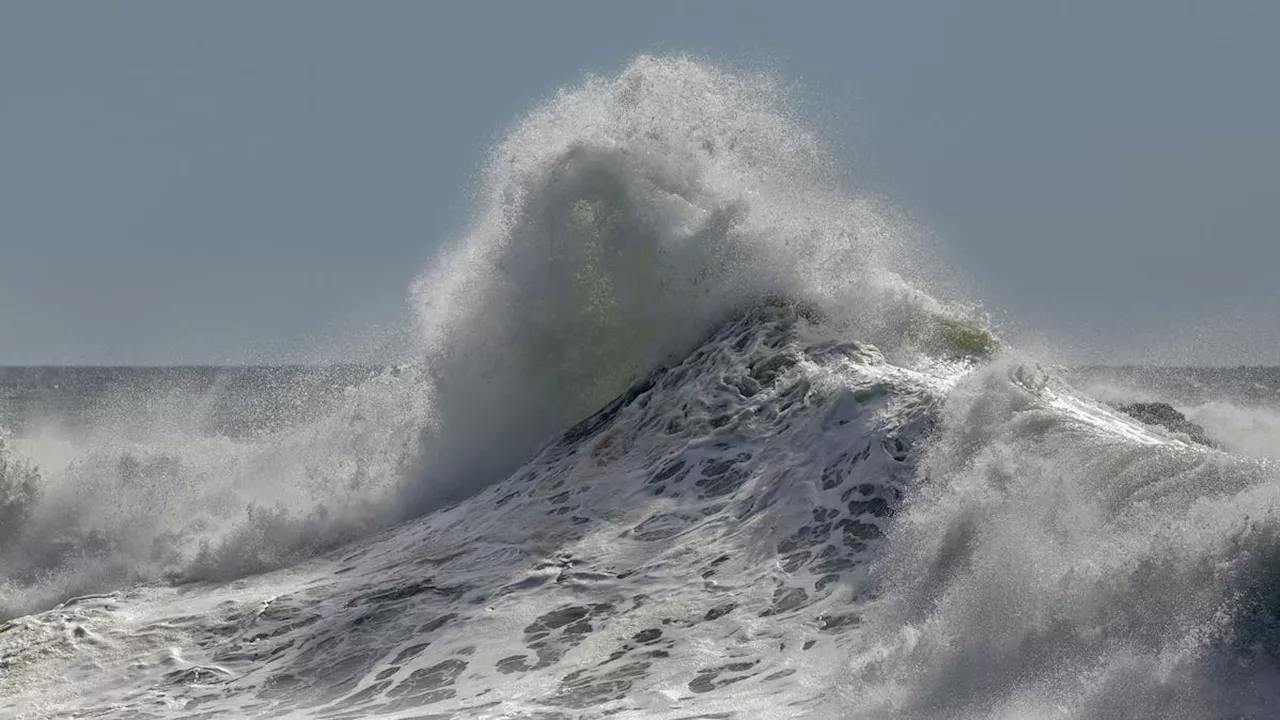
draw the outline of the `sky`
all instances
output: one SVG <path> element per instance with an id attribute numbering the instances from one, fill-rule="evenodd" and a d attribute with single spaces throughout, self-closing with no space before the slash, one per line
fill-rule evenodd
<path id="1" fill-rule="evenodd" d="M 729 65 L 767 67 L 800 85 L 814 121 L 860 188 L 886 198 L 923 225 L 1006 334 L 1075 362 L 1280 364 L 1280 2 L 1093 2 L 587 3 L 226 1 L 204 3 L 11 1 L 0 3 L 0 364 L 184 364 L 367 359 L 387 350 L 386 332 L 403 316 L 408 286 L 440 246 L 465 229 L 477 168 L 501 131 L 546 95 L 588 73 L 614 73 L 638 53 L 691 53 Z"/>

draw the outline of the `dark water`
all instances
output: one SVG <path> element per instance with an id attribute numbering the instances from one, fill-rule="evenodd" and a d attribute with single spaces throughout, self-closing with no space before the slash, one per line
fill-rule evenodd
<path id="1" fill-rule="evenodd" d="M 1280 367 L 1198 368 L 1156 367 L 1085 367 L 1066 372 L 1072 384 L 1089 396 L 1116 405 L 1156 401 L 1170 404 L 1191 422 L 1200 427 L 1212 442 L 1219 447 L 1244 456 L 1280 461 Z"/>
<path id="2" fill-rule="evenodd" d="M 1196 367 L 1090 366 L 1073 369 L 1067 372 L 1069 379 L 1082 388 L 1109 385 L 1132 392 L 1143 393 L 1172 402 L 1195 405 L 1212 402 L 1225 402 L 1243 406 L 1280 406 L 1280 367 Z"/>
<path id="3" fill-rule="evenodd" d="M 207 434 L 241 436 L 276 430 L 317 417 L 339 402 L 347 390 L 380 371 L 377 367 L 353 365 L 317 366 L 278 366 L 86 367 L 0 367 L 0 425 L 19 435 L 42 423 L 54 423 L 67 429 L 108 420 L 106 414 L 126 414 L 134 422 L 160 418 L 164 414 L 198 412 Z"/>

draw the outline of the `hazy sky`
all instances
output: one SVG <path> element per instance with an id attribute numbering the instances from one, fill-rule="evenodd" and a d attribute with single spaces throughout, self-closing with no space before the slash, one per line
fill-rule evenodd
<path id="1" fill-rule="evenodd" d="M 999 320 L 1085 359 L 1280 363 L 1280 2 L 1076 2 L 674 3 L 212 2 L 0 1 L 0 364 L 226 362 L 345 355 L 396 319 L 412 276 L 465 224 L 473 175 L 490 140 L 538 99 L 589 71 L 614 72 L 638 52 L 689 52 L 730 63 L 765 64 L 802 83 L 856 180 L 905 207 L 935 234 Z"/>

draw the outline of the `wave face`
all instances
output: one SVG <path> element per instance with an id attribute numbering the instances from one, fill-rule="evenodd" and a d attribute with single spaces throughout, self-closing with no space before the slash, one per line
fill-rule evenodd
<path id="1" fill-rule="evenodd" d="M 999 343 L 980 321 L 917 290 L 893 269 L 921 262 L 872 202 L 846 196 L 776 82 L 682 58 L 648 58 L 556 94 L 514 127 L 492 153 L 471 227 L 412 288 L 420 335 L 417 357 L 354 383 L 320 410 L 242 436 L 210 431 L 186 400 L 149 422 L 111 402 L 88 430 L 24 432 L 1 450 L 0 549 L 10 615 L 57 606 L 0 625 L 0 714 L 37 717 L 830 718 L 1271 718 L 1280 710 L 1280 481 L 1274 461 L 1199 444 L 1124 415 Z"/>
<path id="2" fill-rule="evenodd" d="M 3 652 L 18 648 L 8 668 L 12 682 L 42 696 L 41 656 L 66 653 L 65 676 L 84 696 L 44 709 L 181 717 L 200 712 L 231 716 L 393 717 L 405 712 L 443 717 L 597 717 L 622 707 L 637 717 L 682 717 L 702 713 L 759 711 L 775 717 L 830 713 L 841 706 L 833 689 L 846 676 L 844 645 L 861 623 L 869 568 L 911 483 L 914 456 L 950 379 L 889 365 L 871 345 L 834 341 L 825 330 L 785 307 L 765 307 L 727 325 L 681 363 L 648 376 L 611 403 L 547 444 L 509 478 L 457 504 L 298 567 L 233 583 L 129 591 L 74 600 L 49 613 L 21 620 L 0 636 Z M 9 710 L 31 710 L 20 697 L 7 700 Z"/>
<path id="3" fill-rule="evenodd" d="M 143 587 L 68 601 L 50 612 L 15 620 L 0 635 L 6 680 L 23 690 L 0 702 L 0 709 L 33 717 L 82 714 L 235 717 L 681 717 L 1137 718 L 1272 717 L 1277 707 L 1278 480 L 1274 467 L 1177 439 L 1085 399 L 1031 365 L 1004 360 L 982 367 L 905 368 L 788 307 L 766 306 L 726 325 L 682 362 L 653 373 L 545 446 L 508 478 L 454 505 L 288 569 L 228 583 Z"/>

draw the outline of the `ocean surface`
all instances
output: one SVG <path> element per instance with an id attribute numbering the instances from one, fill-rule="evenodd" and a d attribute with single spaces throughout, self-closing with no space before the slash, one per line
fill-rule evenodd
<path id="1" fill-rule="evenodd" d="M 166 413 L 199 411 L 202 424 L 199 433 L 236 436 L 266 433 L 313 420 L 334 408 L 348 389 L 381 372 L 381 368 L 356 365 L 336 366 L 278 366 L 83 367 L 0 367 L 0 425 L 19 435 L 32 435 L 51 428 L 86 430 L 107 421 L 103 415 L 127 416 L 131 423 L 166 423 Z"/>
<path id="2" fill-rule="evenodd" d="M 468 227 L 410 287 L 415 347 L 386 366 L 214 368 L 0 368 L 0 717 L 31 718 L 844 718 L 1275 718 L 1280 708 L 1280 368 L 1077 368 L 1019 351 L 969 303 L 934 292 L 929 257 L 880 201 L 851 190 L 778 81 L 685 58 L 639 57 L 616 76 L 588 78 L 530 111 L 490 151 Z"/>

